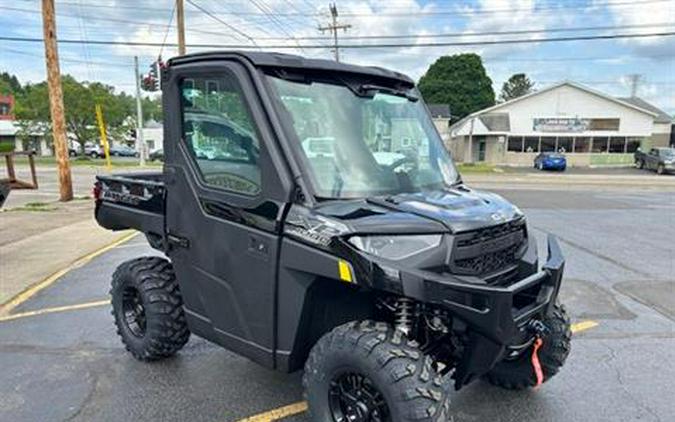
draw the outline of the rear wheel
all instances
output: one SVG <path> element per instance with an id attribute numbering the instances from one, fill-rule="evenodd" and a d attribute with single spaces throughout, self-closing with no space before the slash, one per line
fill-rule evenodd
<path id="1" fill-rule="evenodd" d="M 657 167 L 656 172 L 657 174 L 662 175 L 665 173 L 665 168 L 663 164 L 659 164 Z"/>
<path id="2" fill-rule="evenodd" d="M 639 160 L 638 163 L 638 167 L 639 169 L 643 169 L 645 168 L 645 164 L 644 160 Z"/>
<path id="3" fill-rule="evenodd" d="M 137 359 L 147 361 L 160 359 L 173 355 L 187 343 L 190 334 L 187 325 L 182 305 L 182 299 L 172 266 L 167 260 L 157 257 L 144 257 L 125 262 L 118 267 L 113 276 L 111 292 L 113 311 L 118 334 L 129 352 Z"/>
<path id="4" fill-rule="evenodd" d="M 538 354 L 544 377 L 544 383 L 554 376 L 564 364 L 571 349 L 571 335 L 570 320 L 563 306 L 556 306 L 552 315 L 543 321 L 550 331 L 543 338 L 543 344 L 539 350 Z M 533 345 L 515 359 L 503 361 L 497 364 L 485 377 L 490 383 L 503 388 L 513 390 L 519 390 L 536 386 L 536 376 L 531 363 Z"/>
<path id="5" fill-rule="evenodd" d="M 404 335 L 387 324 L 364 321 L 342 325 L 322 337 L 313 348 L 306 363 L 303 384 L 312 420 L 327 422 L 372 422 L 445 421 L 449 419 L 449 379 L 438 374 L 434 368 L 431 358 L 421 352 L 417 343 L 406 339 Z"/>

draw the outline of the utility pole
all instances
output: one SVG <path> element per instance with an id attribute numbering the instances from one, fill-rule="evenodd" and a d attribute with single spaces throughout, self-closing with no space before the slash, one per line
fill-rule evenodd
<path id="1" fill-rule="evenodd" d="M 642 75 L 638 74 L 629 74 L 627 76 L 630 86 L 631 97 L 635 97 L 637 96 L 638 88 Z"/>
<path id="2" fill-rule="evenodd" d="M 42 0 L 43 27 L 50 107 L 54 146 L 58 167 L 59 188 L 61 201 L 69 201 L 73 199 L 72 179 L 70 169 L 62 89 L 59 65 L 55 16 L 54 0 Z"/>
<path id="3" fill-rule="evenodd" d="M 332 18 L 332 23 L 325 26 L 319 26 L 318 28 L 322 33 L 325 31 L 329 31 L 333 34 L 334 44 L 334 49 L 335 61 L 338 62 L 340 61 L 339 57 L 338 38 L 338 30 L 341 29 L 345 31 L 353 26 L 349 24 L 339 24 L 337 20 L 338 16 L 338 12 L 335 3 L 329 5 Z"/>
<path id="4" fill-rule="evenodd" d="M 178 52 L 179 56 L 185 55 L 186 53 L 185 37 L 184 14 L 184 4 L 183 0 L 176 0 L 176 11 L 177 21 L 178 43 Z"/>
<path id="5" fill-rule="evenodd" d="M 139 152 L 141 166 L 145 166 L 145 145 L 143 137 L 143 115 L 142 110 L 141 87 L 141 83 L 139 70 L 138 57 L 134 56 L 136 91 L 137 120 L 136 127 L 136 148 Z"/>

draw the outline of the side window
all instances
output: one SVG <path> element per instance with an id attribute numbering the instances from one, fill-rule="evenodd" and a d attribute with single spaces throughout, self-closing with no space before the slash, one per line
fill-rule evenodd
<path id="1" fill-rule="evenodd" d="M 234 76 L 227 73 L 217 75 L 182 79 L 181 88 L 183 137 L 198 166 L 202 177 L 208 185 L 248 195 L 257 195 L 261 190 L 261 178 L 259 164 L 260 144 L 253 120 L 247 107 L 241 89 Z"/>

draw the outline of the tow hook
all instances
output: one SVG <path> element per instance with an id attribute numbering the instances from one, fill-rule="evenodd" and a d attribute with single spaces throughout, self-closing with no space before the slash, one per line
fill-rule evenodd
<path id="1" fill-rule="evenodd" d="M 530 321 L 528 325 L 528 330 L 534 333 L 537 338 L 545 337 L 549 334 L 550 330 L 541 320 L 535 320 Z"/>
<path id="2" fill-rule="evenodd" d="M 535 333 L 535 339 L 531 359 L 533 369 L 536 379 L 534 388 L 539 387 L 544 381 L 544 374 L 539 360 L 538 353 L 543 344 L 543 339 L 550 331 L 548 327 L 540 320 L 532 320 L 527 327 Z"/>

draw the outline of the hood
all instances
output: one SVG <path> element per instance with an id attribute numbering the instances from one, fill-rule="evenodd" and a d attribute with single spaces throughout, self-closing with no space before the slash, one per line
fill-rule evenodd
<path id="1" fill-rule="evenodd" d="M 486 192 L 472 190 L 464 187 L 454 189 L 369 198 L 364 200 L 346 201 L 337 201 L 320 205 L 315 211 L 320 214 L 339 219 L 350 227 L 351 231 L 358 233 L 435 233 L 449 231 L 453 233 L 468 231 L 499 224 L 519 218 L 523 215 L 519 209 L 498 195 Z"/>

